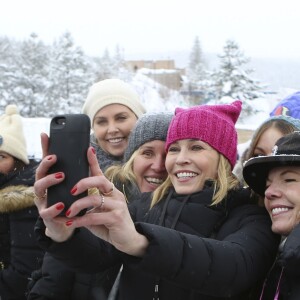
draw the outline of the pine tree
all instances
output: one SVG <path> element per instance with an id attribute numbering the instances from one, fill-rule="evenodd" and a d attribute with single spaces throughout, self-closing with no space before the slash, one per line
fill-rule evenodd
<path id="1" fill-rule="evenodd" d="M 260 91 L 262 87 L 258 81 L 254 79 L 250 76 L 253 71 L 252 69 L 246 69 L 246 65 L 250 62 L 250 58 L 244 56 L 244 54 L 239 48 L 238 44 L 232 40 L 227 40 L 223 49 L 224 53 L 218 56 L 220 59 L 220 69 L 213 74 L 215 85 L 217 100 L 225 96 L 229 96 L 233 98 L 238 98 L 242 100 L 247 99 L 253 99 L 258 97 L 261 95 Z"/>
<path id="2" fill-rule="evenodd" d="M 204 58 L 203 53 L 199 39 L 198 35 L 194 40 L 194 44 L 191 51 L 189 58 L 189 62 L 187 72 L 187 79 L 184 88 L 188 90 L 189 94 L 189 102 L 192 104 L 199 104 L 205 102 L 207 99 L 207 92 L 209 87 L 207 79 L 209 75 L 209 71 L 207 70 L 206 65 Z"/>
<path id="3" fill-rule="evenodd" d="M 11 104 L 13 100 L 10 96 L 10 93 L 8 92 L 14 88 L 11 82 L 11 78 L 13 74 L 17 71 L 17 69 L 14 63 L 15 62 L 15 58 L 13 54 L 16 52 L 16 47 L 13 42 L 12 42 L 6 37 L 2 37 L 0 40 L 0 112 L 3 112 L 7 104 Z"/>
<path id="4" fill-rule="evenodd" d="M 14 103 L 18 105 L 20 112 L 23 116 L 28 116 L 32 117 L 37 115 L 38 107 L 38 103 L 43 102 L 43 98 L 47 85 L 45 80 L 46 76 L 46 68 L 48 60 L 46 48 L 44 44 L 35 33 L 32 33 L 29 38 L 20 43 L 11 42 L 8 46 L 11 54 L 6 56 L 7 61 L 6 65 L 2 68 L 1 77 L 3 81 L 1 92 L 5 99 L 6 104 Z"/>
<path id="5" fill-rule="evenodd" d="M 51 54 L 51 58 L 49 66 L 49 78 L 50 84 L 46 95 L 47 101 L 46 111 L 43 112 L 45 116 L 51 117 L 55 114 L 78 113 L 80 112 L 89 87 L 95 79 L 92 73 L 92 69 L 81 48 L 75 45 L 73 38 L 69 32 L 65 32 L 58 40 L 53 43 Z"/>

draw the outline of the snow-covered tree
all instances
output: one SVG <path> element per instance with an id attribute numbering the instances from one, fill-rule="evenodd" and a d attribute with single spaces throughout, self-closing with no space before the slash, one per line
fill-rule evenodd
<path id="1" fill-rule="evenodd" d="M 208 80 L 210 72 L 207 70 L 206 63 L 204 59 L 202 48 L 198 36 L 194 39 L 194 43 L 189 57 L 188 69 L 187 67 L 185 85 L 184 83 L 183 89 L 188 91 L 189 97 L 189 102 L 192 104 L 199 104 L 205 102 L 207 98 L 210 85 L 210 81 Z"/>
<path id="2" fill-rule="evenodd" d="M 49 72 L 49 84 L 47 92 L 45 96 L 47 104 L 43 113 L 44 116 L 53 116 L 54 114 L 71 113 L 78 113 L 80 112 L 89 87 L 95 79 L 95 75 L 92 73 L 92 69 L 89 64 L 81 48 L 75 45 L 72 37 L 69 32 L 65 32 L 58 40 L 54 41 L 50 55 Z"/>
<path id="3" fill-rule="evenodd" d="M 220 59 L 220 65 L 219 69 L 213 74 L 213 78 L 215 83 L 216 98 L 219 99 L 225 96 L 228 96 L 234 98 L 238 98 L 242 100 L 247 99 L 253 99 L 261 96 L 260 90 L 263 88 L 259 81 L 251 77 L 252 69 L 247 69 L 246 66 L 250 61 L 250 58 L 246 57 L 242 51 L 239 48 L 238 44 L 233 40 L 227 40 L 223 49 L 224 53 L 218 56 Z"/>
<path id="4" fill-rule="evenodd" d="M 20 112 L 23 116 L 36 116 L 36 112 L 39 110 L 38 103 L 42 101 L 47 85 L 45 81 L 47 77 L 46 67 L 48 62 L 47 48 L 34 32 L 32 33 L 28 39 L 26 39 L 21 43 L 12 43 L 8 45 L 10 54 L 7 58 L 6 64 L 3 64 L 1 69 L 1 79 L 3 80 L 1 93 L 5 100 L 5 104 L 14 103 L 18 105 Z"/>
<path id="5" fill-rule="evenodd" d="M 115 53 L 111 57 L 109 50 L 106 48 L 101 58 L 99 59 L 98 60 L 98 64 L 96 73 L 97 81 L 112 78 L 118 78 L 125 81 L 129 81 L 132 77 L 132 75 L 130 71 L 126 68 L 125 63 L 123 52 L 118 44 L 115 49 Z"/>
<path id="6" fill-rule="evenodd" d="M 14 63 L 15 59 L 13 54 L 15 53 L 14 48 L 18 48 L 17 47 L 13 47 L 13 43 L 6 37 L 1 37 L 0 40 L 0 113 L 2 110 L 3 112 L 6 105 L 11 103 L 12 100 L 10 96 L 8 91 L 10 91 L 12 87 L 10 79 L 11 79 L 12 74 L 14 74 L 17 70 L 16 66 Z"/>

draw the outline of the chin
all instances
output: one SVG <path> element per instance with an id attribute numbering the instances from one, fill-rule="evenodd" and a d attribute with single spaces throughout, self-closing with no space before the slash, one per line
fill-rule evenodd
<path id="1" fill-rule="evenodd" d="M 176 188 L 175 186 L 175 190 L 177 194 L 191 194 L 197 192 L 197 190 L 195 189 L 193 189 L 185 187 L 180 187 Z"/>
<path id="2" fill-rule="evenodd" d="M 120 157 L 124 155 L 125 150 L 120 150 L 116 151 L 115 149 L 110 149 L 112 150 L 108 151 L 110 155 L 111 154 L 113 156 Z"/>

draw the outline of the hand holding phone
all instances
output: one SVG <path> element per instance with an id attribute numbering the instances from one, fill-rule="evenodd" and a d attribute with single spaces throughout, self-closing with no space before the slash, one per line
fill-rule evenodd
<path id="1" fill-rule="evenodd" d="M 57 115 L 51 120 L 50 127 L 49 154 L 56 154 L 57 158 L 56 164 L 50 168 L 49 173 L 64 172 L 66 178 L 60 184 L 49 187 L 47 201 L 49 207 L 58 202 L 62 202 L 65 204 L 65 208 L 62 212 L 63 215 L 74 201 L 87 195 L 87 192 L 74 196 L 69 192 L 80 179 L 88 177 L 89 173 L 89 167 L 87 159 L 87 151 L 90 144 L 90 120 L 88 116 L 84 114 L 67 114 L 65 115 Z M 84 214 L 83 210 L 80 215 Z"/>

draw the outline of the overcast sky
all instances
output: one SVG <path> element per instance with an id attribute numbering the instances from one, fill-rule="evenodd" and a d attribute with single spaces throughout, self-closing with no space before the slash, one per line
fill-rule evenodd
<path id="1" fill-rule="evenodd" d="M 6 1 L 2 0 L 0 7 L 0 34 L 19 39 L 27 38 L 34 31 L 42 40 L 49 43 L 66 31 L 70 31 L 77 45 L 81 46 L 88 55 L 102 55 L 105 48 L 113 52 L 117 44 L 124 49 L 125 58 L 127 54 L 141 53 L 182 51 L 191 49 L 196 35 L 200 40 L 203 52 L 222 53 L 224 44 L 227 39 L 234 39 L 247 56 L 256 57 L 275 57 L 296 58 L 300 59 L 299 16 L 300 0 L 171 0 L 58 0 L 12 0 Z"/>

